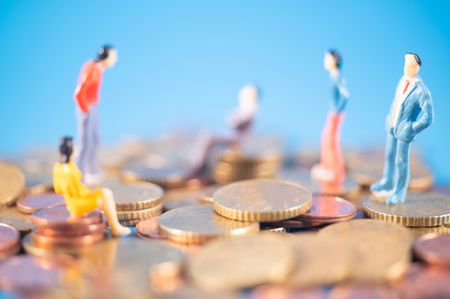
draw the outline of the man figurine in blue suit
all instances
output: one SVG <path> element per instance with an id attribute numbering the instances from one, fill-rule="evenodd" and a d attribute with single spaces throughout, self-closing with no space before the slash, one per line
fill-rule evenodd
<path id="1" fill-rule="evenodd" d="M 432 123 L 434 115 L 432 101 L 430 93 L 420 77 L 417 76 L 421 66 L 421 59 L 416 53 L 405 53 L 404 74 L 398 85 L 392 107 L 387 119 L 387 135 L 385 161 L 383 176 L 380 180 L 371 186 L 371 191 L 377 196 L 386 196 L 386 204 L 400 204 L 405 202 L 410 177 L 409 168 L 410 144 L 418 133 L 425 129 Z"/>

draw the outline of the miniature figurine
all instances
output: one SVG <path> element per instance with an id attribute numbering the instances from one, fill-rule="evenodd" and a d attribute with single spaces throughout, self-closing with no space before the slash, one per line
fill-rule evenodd
<path id="1" fill-rule="evenodd" d="M 97 150 L 99 142 L 98 123 L 98 113 L 97 109 L 99 98 L 99 91 L 103 75 L 104 69 L 113 67 L 117 60 L 117 52 L 113 46 L 109 45 L 105 45 L 99 49 L 96 59 L 93 61 L 89 61 L 83 66 L 77 87 L 74 94 L 77 106 L 78 131 L 79 147 L 80 149 L 76 163 L 83 174 L 86 183 L 98 183 L 100 176 L 97 161 Z"/>
<path id="2" fill-rule="evenodd" d="M 110 227 L 114 236 L 125 236 L 131 233 L 130 229 L 121 225 L 118 220 L 115 203 L 112 191 L 106 188 L 92 190 L 82 184 L 82 174 L 75 164 L 71 162 L 73 150 L 73 141 L 71 137 L 63 137 L 60 142 L 59 150 L 60 154 L 60 162 L 55 164 L 53 171 L 53 182 L 55 192 L 63 196 L 68 210 L 73 217 L 80 217 L 98 208 L 102 210 L 106 216 Z"/>
<path id="3" fill-rule="evenodd" d="M 434 116 L 433 106 L 430 92 L 418 75 L 422 64 L 419 56 L 414 53 L 405 53 L 404 74 L 399 83 L 396 92 L 386 124 L 387 133 L 385 163 L 383 177 L 376 183 L 371 186 L 371 191 L 377 196 L 387 196 L 386 201 L 387 204 L 400 204 L 405 202 L 410 177 L 409 168 L 410 144 L 414 140 L 415 136 L 425 129 L 432 123 Z"/>
<path id="4" fill-rule="evenodd" d="M 325 54 L 324 61 L 324 67 L 329 73 L 332 83 L 332 99 L 327 121 L 322 132 L 321 149 L 320 164 L 313 166 L 311 173 L 312 178 L 337 187 L 341 186 L 345 179 L 345 165 L 343 156 L 340 145 L 340 129 L 344 116 L 344 112 L 348 101 L 349 95 L 345 85 L 345 81 L 341 75 L 342 61 L 341 55 L 335 50 L 330 50 Z"/>

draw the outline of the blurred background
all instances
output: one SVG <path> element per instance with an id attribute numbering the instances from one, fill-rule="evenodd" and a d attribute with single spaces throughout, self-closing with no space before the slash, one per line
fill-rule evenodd
<path id="1" fill-rule="evenodd" d="M 291 153 L 306 148 L 319 147 L 321 130 L 326 117 L 330 95 L 329 77 L 322 67 L 324 51 L 334 47 L 343 53 L 343 73 L 347 80 L 351 98 L 342 132 L 342 142 L 345 148 L 384 146 L 384 125 L 397 83 L 403 71 L 403 54 L 407 51 L 417 52 L 423 60 L 421 75 L 432 94 L 436 113 L 435 124 L 418 136 L 414 146 L 423 152 L 439 183 L 450 183 L 450 100 L 448 91 L 450 83 L 450 1 L 444 1 L 242 1 L 234 0 L 212 1 L 55 1 L 31 1 L 0 0 L 0 155 L 11 155 L 31 147 L 55 146 L 62 134 L 76 134 L 75 104 L 72 96 L 81 66 L 95 55 L 102 43 L 113 43 L 119 51 L 119 60 L 116 66 L 105 73 L 101 94 L 101 134 L 105 145 L 125 135 L 154 136 L 170 129 L 189 126 L 221 131 L 227 129 L 227 117 L 236 105 L 238 91 L 245 83 L 257 83 L 264 92 L 255 130 L 281 135 Z"/>

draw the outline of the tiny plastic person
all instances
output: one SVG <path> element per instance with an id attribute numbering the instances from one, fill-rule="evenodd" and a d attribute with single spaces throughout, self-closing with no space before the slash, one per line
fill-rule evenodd
<path id="1" fill-rule="evenodd" d="M 105 45 L 99 49 L 96 59 L 93 61 L 89 61 L 83 66 L 74 95 L 77 108 L 79 151 L 76 163 L 78 167 L 84 175 L 85 182 L 92 183 L 98 182 L 100 178 L 97 159 L 97 150 L 99 142 L 98 113 L 99 91 L 103 75 L 104 69 L 113 67 L 117 60 L 117 51 L 112 45 Z"/>
<path id="2" fill-rule="evenodd" d="M 371 191 L 377 196 L 381 196 L 386 197 L 386 204 L 401 204 L 405 202 L 410 178 L 410 171 L 409 166 L 410 160 L 410 147 L 411 143 L 419 133 L 425 129 L 432 123 L 434 116 L 431 94 L 418 74 L 420 70 L 422 62 L 419 56 L 414 53 L 405 53 L 404 74 L 398 84 L 394 99 L 386 123 L 387 134 L 385 158 L 385 162 L 383 176 L 380 180 L 371 186 Z"/>
<path id="3" fill-rule="evenodd" d="M 63 196 L 68 210 L 74 218 L 80 217 L 99 208 L 103 211 L 107 218 L 110 227 L 114 236 L 125 236 L 131 233 L 130 229 L 121 225 L 118 220 L 115 203 L 112 192 L 108 188 L 91 190 L 82 183 L 82 174 L 79 170 L 76 165 L 71 162 L 73 150 L 73 141 L 71 137 L 63 137 L 60 142 L 59 150 L 60 154 L 60 162 L 56 163 L 53 170 L 53 182 L 55 192 Z"/>
<path id="4" fill-rule="evenodd" d="M 254 120 L 256 114 L 258 110 L 259 100 L 260 93 L 257 87 L 249 84 L 244 86 L 240 91 L 238 96 L 239 104 L 237 108 L 232 115 L 230 121 L 231 126 L 235 133 L 236 139 L 238 140 L 249 134 L 251 130 Z"/>
<path id="5" fill-rule="evenodd" d="M 332 84 L 332 100 L 330 103 L 330 109 L 327 120 L 322 132 L 320 164 L 316 165 L 312 168 L 311 174 L 312 178 L 328 184 L 335 187 L 340 187 L 345 179 L 345 165 L 340 143 L 340 128 L 343 121 L 345 108 L 346 108 L 349 96 L 346 86 L 345 81 L 341 75 L 342 59 L 341 55 L 335 50 L 330 50 L 325 53 L 324 62 L 324 67 L 329 73 Z"/>

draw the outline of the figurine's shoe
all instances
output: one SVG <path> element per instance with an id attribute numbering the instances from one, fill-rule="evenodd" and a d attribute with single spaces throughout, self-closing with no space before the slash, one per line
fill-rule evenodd
<path id="1" fill-rule="evenodd" d="M 393 189 L 392 183 L 391 183 L 384 179 L 381 179 L 381 180 L 371 185 L 370 188 L 371 192 L 375 194 L 382 194 L 391 193 L 392 187 Z"/>
<path id="2" fill-rule="evenodd" d="M 406 193 L 404 192 L 395 192 L 386 198 L 386 204 L 391 205 L 395 205 L 404 203 L 406 198 Z"/>
<path id="3" fill-rule="evenodd" d="M 334 172 L 330 170 L 325 168 L 320 164 L 317 164 L 313 166 L 311 170 L 311 177 L 315 180 L 326 182 L 330 182 L 335 180 L 335 176 Z"/>
<path id="4" fill-rule="evenodd" d="M 130 235 L 132 232 L 130 228 L 119 225 L 117 227 L 113 228 L 111 228 L 112 234 L 114 236 L 118 237 L 122 237 Z"/>

